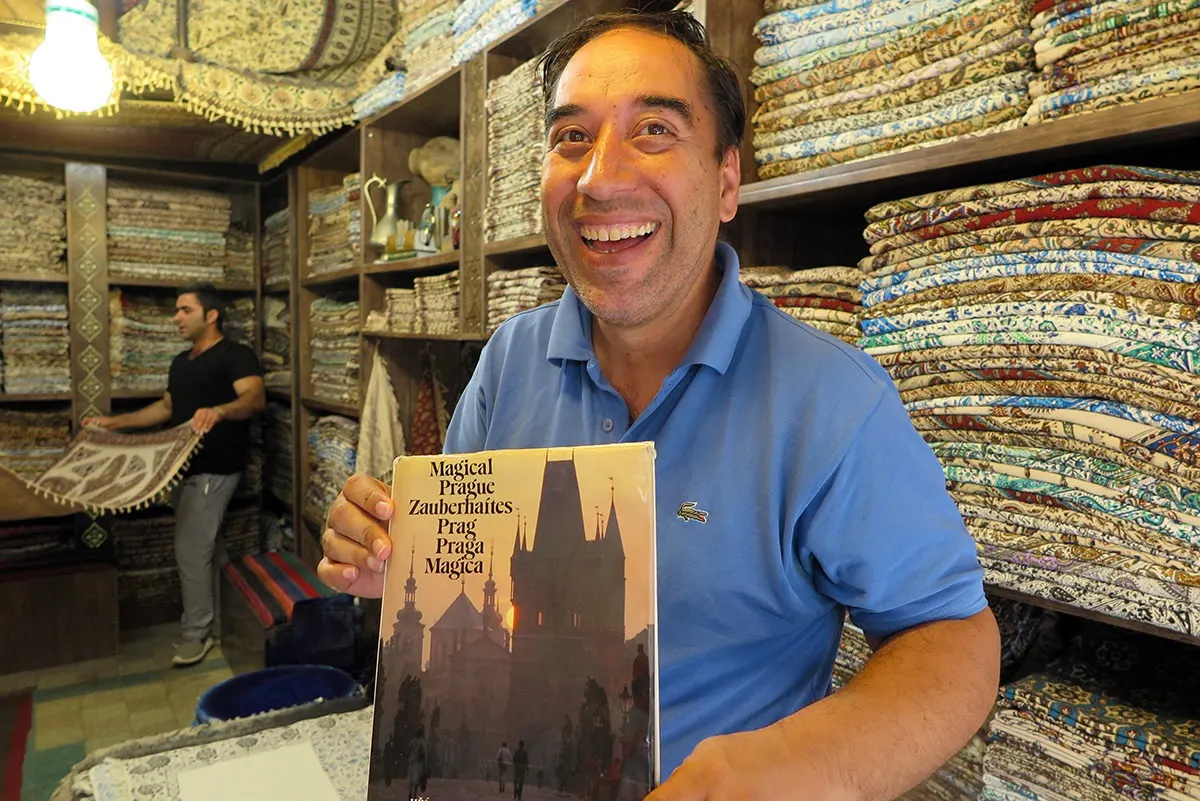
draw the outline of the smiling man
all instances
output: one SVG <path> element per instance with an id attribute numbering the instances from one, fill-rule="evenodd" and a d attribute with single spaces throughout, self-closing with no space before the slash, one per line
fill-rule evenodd
<path id="1" fill-rule="evenodd" d="M 447 452 L 653 440 L 657 451 L 660 709 L 664 782 L 650 797 L 655 801 L 727 800 L 884 801 L 920 782 L 963 745 L 986 717 L 998 689 L 999 645 L 974 547 L 945 488 L 941 468 L 912 426 L 888 376 L 866 355 L 785 315 L 739 282 L 737 254 L 717 239 L 719 225 L 736 214 L 745 110 L 734 71 L 708 49 L 702 28 L 686 13 L 608 15 L 590 19 L 552 45 L 543 59 L 548 140 L 542 180 L 543 211 L 550 248 L 571 286 L 559 302 L 516 316 L 493 335 L 453 416 Z M 378 595 L 391 545 L 382 522 L 393 515 L 387 487 L 364 476 L 349 480 L 327 519 L 321 575 L 329 584 L 362 595 Z M 863 672 L 842 691 L 829 696 L 831 670 L 846 612 L 867 634 L 876 651 Z"/>
<path id="2" fill-rule="evenodd" d="M 175 666 L 188 666 L 202 661 L 212 647 L 212 625 L 215 614 L 216 570 L 224 560 L 224 546 L 218 540 L 221 521 L 246 466 L 250 416 L 265 408 L 265 388 L 258 359 L 249 347 L 224 338 L 224 305 L 212 283 L 196 283 L 179 288 L 174 319 L 181 337 L 190 343 L 190 349 L 177 355 L 170 365 L 167 388 L 161 399 L 138 411 L 110 417 L 94 417 L 83 422 L 109 429 L 137 429 L 167 424 L 175 426 L 190 422 L 194 430 L 205 435 L 200 451 L 192 459 L 179 485 L 171 493 L 171 503 L 175 512 L 175 551 L 182 593 L 182 640 L 171 659 Z"/>

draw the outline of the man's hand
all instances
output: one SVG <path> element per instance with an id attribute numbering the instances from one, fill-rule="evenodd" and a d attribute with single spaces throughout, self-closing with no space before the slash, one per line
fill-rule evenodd
<path id="1" fill-rule="evenodd" d="M 216 408 L 201 408 L 196 411 L 191 422 L 192 428 L 195 433 L 204 434 L 208 433 L 217 423 L 224 419 L 224 414 Z"/>
<path id="2" fill-rule="evenodd" d="M 112 430 L 118 427 L 118 422 L 116 417 L 104 416 L 95 416 L 93 417 L 84 418 L 80 423 L 84 426 L 94 426 L 108 430 Z"/>
<path id="3" fill-rule="evenodd" d="M 809 801 L 840 801 L 826 786 L 826 780 L 816 770 L 808 770 L 802 753 L 789 746 L 782 728 L 776 725 L 753 731 L 704 739 L 673 773 L 647 797 L 646 801 L 774 801 L 793 798 Z"/>
<path id="4" fill-rule="evenodd" d="M 329 586 L 339 591 L 362 597 L 382 597 L 384 563 L 390 554 L 392 545 L 386 527 L 394 512 L 390 486 L 365 475 L 354 475 L 347 480 L 342 491 L 331 506 L 326 521 L 326 529 L 321 538 L 324 557 L 318 565 L 318 576 Z"/>

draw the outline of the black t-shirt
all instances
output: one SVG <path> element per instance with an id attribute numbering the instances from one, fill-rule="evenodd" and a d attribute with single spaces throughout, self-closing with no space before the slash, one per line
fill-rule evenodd
<path id="1" fill-rule="evenodd" d="M 190 421 L 198 409 L 212 407 L 237 400 L 234 381 L 263 374 L 260 364 L 252 349 L 224 338 L 194 358 L 189 358 L 190 350 L 179 354 L 171 364 L 167 388 L 171 397 L 172 411 L 169 425 L 174 426 Z M 218 422 L 204 438 L 201 448 L 192 459 L 186 475 L 209 473 L 227 475 L 242 472 L 246 466 L 250 421 L 225 419 Z"/>

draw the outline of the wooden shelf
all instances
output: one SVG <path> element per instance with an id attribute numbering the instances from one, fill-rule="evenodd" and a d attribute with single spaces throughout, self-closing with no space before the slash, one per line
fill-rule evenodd
<path id="1" fill-rule="evenodd" d="M 462 66 L 456 66 L 428 82 L 410 95 L 407 90 L 399 101 L 359 124 L 369 133 L 372 128 L 398 130 L 427 137 L 445 135 L 458 130 L 461 108 Z"/>
<path id="2" fill-rule="evenodd" d="M 412 333 L 398 332 L 380 332 L 363 330 L 362 335 L 366 337 L 385 339 L 412 340 L 457 341 L 471 342 L 484 341 L 488 338 L 487 334 L 462 333 L 458 334 Z"/>
<path id="3" fill-rule="evenodd" d="M 456 250 L 385 263 L 372 263 L 365 265 L 364 269 L 367 274 L 374 275 L 422 271 L 445 266 L 458 266 L 461 254 L 461 250 Z"/>
<path id="4" fill-rule="evenodd" d="M 345 269 L 315 276 L 309 276 L 302 278 L 301 285 L 307 288 L 325 286 L 350 281 L 358 278 L 360 271 L 358 267 L 345 268 Z"/>
<path id="5" fill-rule="evenodd" d="M 1200 105 L 1195 92 L 1105 109 L 1101 111 L 899 153 L 880 156 L 799 174 L 744 184 L 739 191 L 739 207 L 776 207 L 807 204 L 837 195 L 861 194 L 864 184 L 901 182 L 905 179 L 927 179 L 930 173 L 973 165 L 992 168 L 998 160 L 1051 154 L 1056 159 L 1124 146 L 1147 145 L 1200 132 Z M 1022 174 L 1034 174 L 1027 166 Z M 961 176 L 954 185 L 963 185 Z"/>
<path id="6" fill-rule="evenodd" d="M 266 392 L 268 399 L 272 399 L 284 401 L 290 403 L 291 399 L 291 393 L 285 390 L 275 388 L 267 387 Z"/>
<path id="7" fill-rule="evenodd" d="M 149 399 L 158 399 L 162 397 L 166 390 L 165 389 L 157 391 L 111 391 L 110 398 L 114 400 Z"/>
<path id="8" fill-rule="evenodd" d="M 113 276 L 109 275 L 109 286 L 123 287 L 135 287 L 158 288 L 175 290 L 182 285 L 191 282 L 178 279 L 165 279 Z M 257 291 L 254 283 L 237 283 L 213 282 L 216 289 L 223 292 L 240 292 L 251 293 Z"/>
<path id="9" fill-rule="evenodd" d="M 988 594 L 1000 598 L 1012 600 L 1073 616 L 1180 642 L 1187 644 L 1200 646 L 1200 638 L 1184 633 L 1155 626 L 1138 621 L 1126 619 L 1091 610 L 1083 609 L 1049 599 L 1031 595 L 1022 592 L 988 584 L 984 587 Z"/>
<path id="10" fill-rule="evenodd" d="M 264 294 L 289 294 L 291 289 L 290 283 L 284 284 L 264 284 L 262 290 Z"/>
<path id="11" fill-rule="evenodd" d="M 40 402 L 69 402 L 73 399 L 71 393 L 46 393 L 24 394 L 0 393 L 0 404 L 15 403 Z"/>
<path id="12" fill-rule="evenodd" d="M 55 283 L 64 284 L 68 283 L 68 278 L 65 274 L 61 275 L 42 275 L 0 271 L 0 282 L 21 282 L 44 283 Z"/>
<path id="13" fill-rule="evenodd" d="M 528 236 L 488 243 L 484 247 L 484 254 L 488 256 L 530 253 L 549 248 L 544 234 L 536 234 Z"/>
<path id="14" fill-rule="evenodd" d="M 360 411 L 359 407 L 345 404 L 330 402 L 308 397 L 302 399 L 303 404 L 313 409 L 355 418 L 360 417 Z"/>

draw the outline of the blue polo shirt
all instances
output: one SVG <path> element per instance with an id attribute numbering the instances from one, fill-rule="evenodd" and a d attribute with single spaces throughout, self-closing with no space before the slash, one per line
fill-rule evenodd
<path id="1" fill-rule="evenodd" d="M 866 354 L 789 317 L 738 280 L 739 261 L 731 247 L 719 242 L 715 261 L 722 281 L 691 348 L 642 415 L 631 424 L 627 405 L 601 373 L 591 341 L 592 316 L 569 288 L 560 301 L 514 316 L 493 334 L 452 418 L 446 452 L 654 440 L 656 447 L 656 473 L 662 774 L 664 779 L 707 736 L 761 728 L 827 695 L 845 611 L 867 634 L 884 637 L 931 620 L 969 617 L 987 606 L 975 547 L 948 492 L 940 465 L 913 426 L 887 374 Z M 703 523 L 676 514 L 685 501 L 708 513 Z"/>

